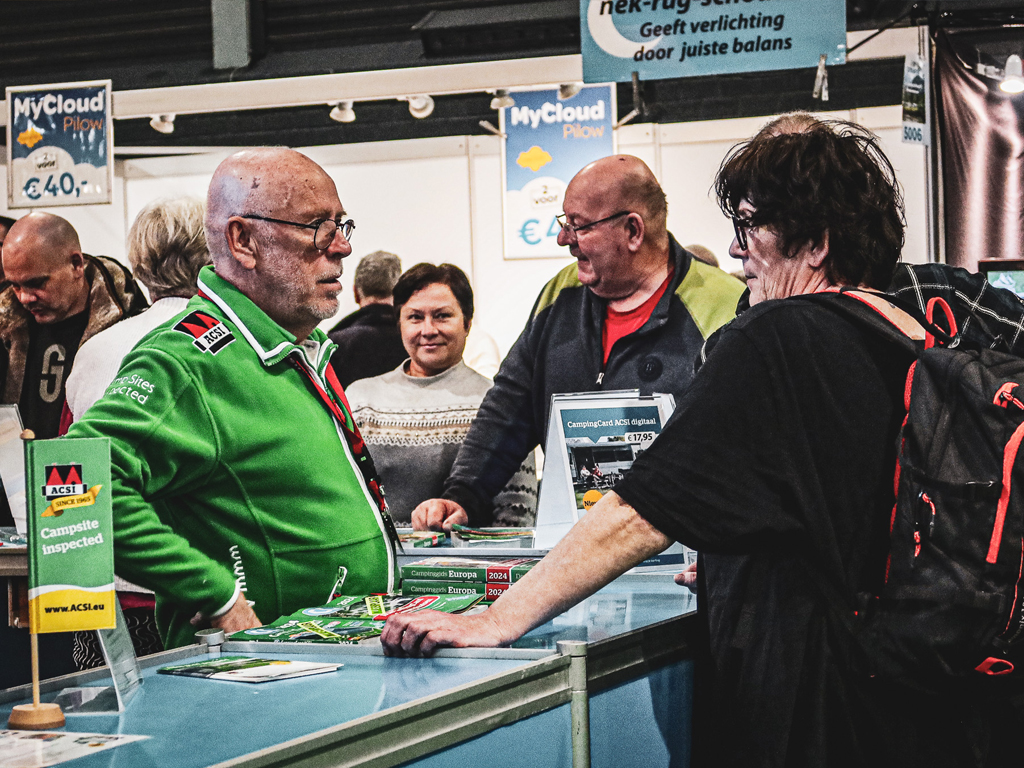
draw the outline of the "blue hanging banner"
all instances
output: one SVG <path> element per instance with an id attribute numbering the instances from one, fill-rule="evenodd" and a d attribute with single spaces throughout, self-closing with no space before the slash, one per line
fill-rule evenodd
<path id="1" fill-rule="evenodd" d="M 615 86 L 608 84 L 583 88 L 571 98 L 559 100 L 557 90 L 512 91 L 516 106 L 501 109 L 500 124 L 504 136 L 502 161 L 504 224 L 504 251 L 506 259 L 556 257 L 568 257 L 568 250 L 555 242 L 560 228 L 554 217 L 561 212 L 564 193 L 571 178 L 588 163 L 615 153 L 614 127 L 616 118 Z"/>
<path id="2" fill-rule="evenodd" d="M 845 64 L 846 44 L 846 0 L 580 0 L 581 46 L 585 82 L 627 81 L 635 71 L 642 80 L 812 67 L 825 55 L 827 64 Z"/>
<path id="3" fill-rule="evenodd" d="M 6 88 L 7 120 L 7 169 L 8 207 L 13 209 L 91 204 L 112 202 L 113 162 L 113 144 L 111 122 L 111 80 L 24 87 Z"/>

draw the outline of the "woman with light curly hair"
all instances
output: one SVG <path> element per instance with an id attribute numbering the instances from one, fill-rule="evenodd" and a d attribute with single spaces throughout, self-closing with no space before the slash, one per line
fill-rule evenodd
<path id="1" fill-rule="evenodd" d="M 84 343 L 76 355 L 73 369 L 67 381 L 67 403 L 73 418 L 77 419 L 102 395 L 115 376 L 125 355 L 150 331 L 184 310 L 190 298 L 197 293 L 197 277 L 200 269 L 211 262 L 203 226 L 205 204 L 200 199 L 185 197 L 151 202 L 136 217 L 127 237 L 128 259 L 135 276 L 149 291 L 152 306 L 141 314 L 118 323 Z"/>

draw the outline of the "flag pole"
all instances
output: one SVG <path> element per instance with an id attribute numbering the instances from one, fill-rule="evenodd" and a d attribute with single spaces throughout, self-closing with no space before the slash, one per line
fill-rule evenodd
<path id="1" fill-rule="evenodd" d="M 29 614 L 32 684 L 32 695 L 33 703 L 14 706 L 8 720 L 8 728 L 26 730 L 45 730 L 65 726 L 65 716 L 60 706 L 55 703 L 40 703 L 38 638 L 30 610 Z M 20 437 L 27 443 L 35 437 L 31 430 L 24 430 Z M 27 550 L 31 562 L 33 547 L 31 539 Z"/>

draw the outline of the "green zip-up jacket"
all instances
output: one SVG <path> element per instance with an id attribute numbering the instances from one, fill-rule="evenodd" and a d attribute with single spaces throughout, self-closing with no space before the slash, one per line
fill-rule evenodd
<path id="1" fill-rule="evenodd" d="M 356 432 L 354 454 L 340 424 L 317 390 L 330 397 L 327 369 L 335 345 L 318 329 L 307 340 L 312 364 L 302 346 L 237 289 L 206 266 L 199 276 L 200 295 L 192 299 L 184 313 L 149 333 L 125 359 L 117 377 L 104 396 L 71 427 L 68 437 L 110 437 L 111 445 L 116 570 L 118 574 L 157 593 L 157 623 L 167 648 L 193 643 L 194 628 L 188 622 L 198 611 L 210 617 L 228 608 L 241 588 L 264 623 L 304 607 L 326 603 L 342 566 L 348 571 L 343 591 L 352 594 L 392 590 L 395 577 L 395 557 L 384 517 L 358 461 L 367 461 Z M 354 425 L 339 387 L 332 399 L 350 430 Z"/>

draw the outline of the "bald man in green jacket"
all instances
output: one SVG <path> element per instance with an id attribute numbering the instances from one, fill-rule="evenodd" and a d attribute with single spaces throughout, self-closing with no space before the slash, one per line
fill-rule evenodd
<path id="1" fill-rule="evenodd" d="M 392 590 L 396 584 L 393 528 L 369 458 L 329 363 L 335 345 L 315 326 L 337 312 L 343 258 L 352 251 L 347 238 L 353 231 L 332 180 L 317 164 L 291 149 L 262 149 L 239 152 L 218 166 L 209 190 L 206 230 L 214 265 L 200 272 L 199 292 L 181 315 L 153 331 L 128 355 L 109 390 L 70 430 L 69 437 L 107 436 L 111 441 L 116 570 L 120 575 L 157 593 L 157 623 L 167 648 L 191 643 L 197 627 L 215 626 L 232 632 L 266 623 L 302 607 L 326 603 L 340 573 L 347 574 L 343 589 L 350 594 Z"/>

